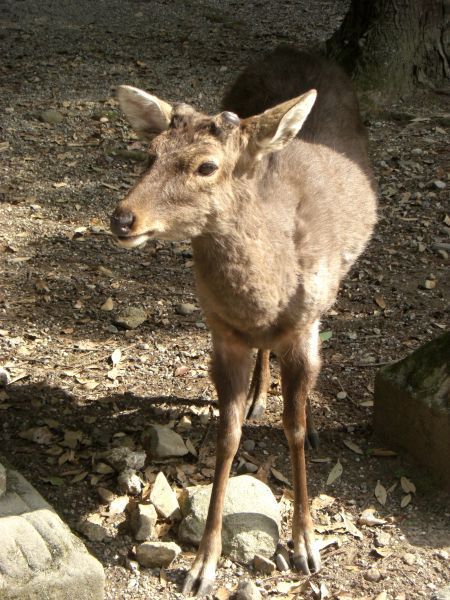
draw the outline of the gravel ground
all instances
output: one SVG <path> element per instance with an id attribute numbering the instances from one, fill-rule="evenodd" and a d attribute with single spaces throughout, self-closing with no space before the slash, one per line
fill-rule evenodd
<path id="1" fill-rule="evenodd" d="M 76 530 L 80 518 L 92 512 L 99 515 L 109 535 L 103 542 L 85 542 L 106 568 L 108 599 L 175 598 L 194 549 L 184 547 L 180 557 L 168 570 L 134 569 L 132 539 L 125 514 L 111 516 L 96 491 L 99 485 L 116 491 L 114 477 L 97 472 L 100 453 L 114 445 L 139 446 L 141 433 L 147 423 L 168 423 L 176 428 L 183 414 L 192 418 L 192 429 L 184 432 L 201 456 L 151 466 L 145 475 L 148 482 L 161 469 L 175 487 L 211 481 L 216 415 L 213 389 L 207 378 L 209 338 L 198 309 L 180 316 L 179 303 L 196 304 L 189 243 L 153 244 L 127 253 L 109 243 L 108 221 L 111 210 L 142 170 L 142 148 L 120 115 L 113 97 L 116 85 L 124 83 L 140 86 L 170 101 L 188 101 L 209 112 L 217 108 L 224 89 L 253 57 L 283 41 L 307 48 L 321 43 L 337 28 L 348 4 L 342 1 L 238 2 L 59 1 L 5 0 L 0 7 L 1 80 L 0 178 L 0 254 L 4 268 L 0 285 L 0 366 L 6 369 L 12 383 L 0 390 L 1 450 L 57 508 L 64 519 Z M 218 577 L 219 597 L 226 598 L 243 576 L 253 579 L 266 596 L 274 598 L 326 597 L 343 598 L 431 598 L 448 580 L 449 498 L 432 486 L 426 474 L 401 456 L 379 457 L 371 428 L 374 372 L 379 365 L 400 358 L 448 327 L 448 237 L 450 224 L 446 156 L 447 109 L 441 96 L 424 96 L 366 115 L 373 161 L 380 186 L 379 224 L 370 247 L 344 283 L 336 307 L 322 325 L 333 336 L 323 344 L 324 367 L 312 400 L 323 446 L 308 455 L 311 499 L 325 493 L 335 501 L 316 505 L 316 523 L 339 536 L 339 544 L 324 550 L 324 569 L 312 578 L 277 572 L 269 579 L 224 559 Z M 281 401 L 277 368 L 274 362 L 270 405 L 263 422 L 244 427 L 244 438 L 256 441 L 255 457 L 263 465 L 276 456 L 275 468 L 290 477 L 287 450 L 281 427 Z M 361 536 L 339 527 L 343 511 L 356 525 L 360 512 L 373 504 L 386 522 L 382 527 L 359 526 Z M 135 330 L 123 331 L 114 325 L 115 314 L 128 305 L 144 309 L 149 318 Z M 283 508 L 283 541 L 289 538 L 291 506 L 285 483 L 268 479 Z M 415 484 L 416 492 L 407 504 L 400 480 L 403 475 Z M 327 477 L 338 458 L 344 468 L 340 478 L 327 487 Z M 384 506 L 373 495 L 378 481 L 388 492 Z M 177 541 L 176 530 L 160 524 L 162 538 Z M 385 546 L 376 546 L 378 531 L 388 533 Z M 27 434 L 34 427 L 43 427 L 39 440 Z M 121 359 L 114 367 L 109 357 L 119 348 Z M 364 451 L 356 454 L 345 442 L 349 440 Z"/>

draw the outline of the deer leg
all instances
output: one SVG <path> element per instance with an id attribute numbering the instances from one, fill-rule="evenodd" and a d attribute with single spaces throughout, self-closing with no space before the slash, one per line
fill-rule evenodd
<path id="1" fill-rule="evenodd" d="M 183 589 L 183 594 L 203 596 L 211 592 L 214 581 L 217 563 L 221 553 L 221 538 L 223 506 L 231 465 L 240 441 L 242 425 L 244 419 L 251 362 L 251 350 L 232 334 L 212 337 L 214 348 L 211 373 L 217 391 L 220 415 L 217 436 L 215 476 L 204 533 L 194 562 L 186 578 Z"/>
<path id="2" fill-rule="evenodd" d="M 269 360 L 270 350 L 258 350 L 253 374 L 247 399 L 247 418 L 258 420 L 263 416 L 266 408 L 267 394 L 270 378 L 270 371 Z"/>
<path id="3" fill-rule="evenodd" d="M 305 573 L 316 572 L 320 570 L 320 554 L 315 547 L 314 536 L 314 529 L 309 507 L 307 487 L 305 456 L 306 413 L 307 397 L 315 382 L 320 366 L 320 361 L 318 353 L 318 321 L 311 325 L 307 331 L 302 331 L 302 337 L 291 341 L 289 345 L 281 350 L 279 354 L 281 369 L 282 390 L 284 402 L 283 423 L 291 454 L 294 494 L 294 507 L 292 531 L 294 546 L 294 566 Z"/>
<path id="4" fill-rule="evenodd" d="M 309 398 L 308 397 L 306 404 L 306 435 L 305 442 L 307 448 L 317 449 L 320 445 L 319 436 L 314 424 L 314 420 L 311 405 Z"/>

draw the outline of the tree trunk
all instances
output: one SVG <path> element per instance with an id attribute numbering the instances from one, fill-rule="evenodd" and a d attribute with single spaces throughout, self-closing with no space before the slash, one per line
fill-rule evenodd
<path id="1" fill-rule="evenodd" d="M 436 89 L 441 87 L 445 78 L 450 75 L 448 59 L 448 36 L 445 40 L 445 21 L 450 13 L 447 0 L 352 0 L 350 8 L 341 26 L 327 43 L 327 54 L 342 64 L 355 80 L 356 86 L 363 95 L 374 101 L 388 102 L 411 94 L 418 84 Z"/>

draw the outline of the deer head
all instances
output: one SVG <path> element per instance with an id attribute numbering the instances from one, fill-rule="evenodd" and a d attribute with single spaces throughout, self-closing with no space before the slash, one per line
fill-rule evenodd
<path id="1" fill-rule="evenodd" d="M 211 117 L 198 112 L 187 104 L 172 105 L 135 87 L 121 86 L 118 92 L 120 106 L 137 133 L 150 141 L 149 150 L 150 166 L 138 182 L 118 205 L 111 218 L 111 229 L 121 246 L 131 248 L 142 244 L 150 238 L 173 240 L 192 238 L 213 230 L 224 211 L 237 208 L 233 204 L 238 188 L 240 197 L 245 196 L 245 190 L 255 176 L 255 166 L 264 156 L 282 149 L 295 138 L 312 108 L 316 97 L 315 89 L 267 110 L 262 114 L 242 120 L 235 114 L 227 111 Z"/>

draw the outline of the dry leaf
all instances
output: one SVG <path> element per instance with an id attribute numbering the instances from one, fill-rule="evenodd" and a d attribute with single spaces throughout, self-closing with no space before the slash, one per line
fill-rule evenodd
<path id="1" fill-rule="evenodd" d="M 68 429 L 64 434 L 64 440 L 60 443 L 64 446 L 66 446 L 74 450 L 83 437 L 83 432 L 80 430 L 73 431 Z"/>
<path id="2" fill-rule="evenodd" d="M 386 457 L 397 456 L 396 452 L 389 449 L 381 448 L 375 448 L 370 451 L 371 456 Z"/>
<path id="3" fill-rule="evenodd" d="M 270 470 L 275 479 L 291 487 L 291 484 L 289 480 L 280 472 L 274 468 L 272 467 Z"/>
<path id="4" fill-rule="evenodd" d="M 79 473 L 72 478 L 71 483 L 77 483 L 85 479 L 88 475 L 89 474 L 88 471 L 83 471 Z"/>
<path id="5" fill-rule="evenodd" d="M 355 443 L 348 439 L 344 439 L 346 440 L 343 440 L 344 445 L 346 446 L 355 453 L 358 454 L 363 455 L 363 452 L 361 448 Z"/>
<path id="6" fill-rule="evenodd" d="M 115 350 L 114 350 L 110 357 L 110 359 L 113 365 L 116 366 L 120 361 L 122 357 L 122 351 L 118 348 Z"/>
<path id="7" fill-rule="evenodd" d="M 410 494 L 408 494 L 404 496 L 403 497 L 400 504 L 401 508 L 405 508 L 410 503 L 412 499 L 412 495 Z"/>
<path id="8" fill-rule="evenodd" d="M 217 600 L 228 600 L 230 597 L 231 593 L 228 589 L 224 587 L 219 587 L 221 588 L 218 588 L 214 595 L 214 599 Z"/>
<path id="9" fill-rule="evenodd" d="M 293 590 L 299 588 L 297 587 L 301 586 L 301 582 L 299 581 L 290 582 L 288 581 L 281 581 L 277 583 L 276 589 L 279 593 L 283 594 L 287 594 L 292 592 Z"/>
<path id="10" fill-rule="evenodd" d="M 42 445 L 47 445 L 51 443 L 54 437 L 54 436 L 47 426 L 43 427 L 34 427 L 19 433 L 19 437 L 33 442 Z"/>
<path id="11" fill-rule="evenodd" d="M 386 307 L 386 303 L 385 299 L 381 296 L 375 296 L 374 301 L 375 299 L 375 302 L 380 308 L 384 310 Z"/>
<path id="12" fill-rule="evenodd" d="M 343 469 L 342 465 L 339 460 L 338 460 L 330 472 L 327 479 L 326 485 L 330 485 L 338 479 L 342 475 Z"/>
<path id="13" fill-rule="evenodd" d="M 198 455 L 197 451 L 194 446 L 191 440 L 188 438 L 185 442 L 186 447 L 190 453 L 194 456 L 196 456 Z"/>
<path id="14" fill-rule="evenodd" d="M 358 519 L 358 523 L 362 525 L 372 526 L 377 525 L 382 525 L 386 523 L 386 520 L 379 518 L 375 516 L 375 512 L 376 512 L 374 508 L 369 508 L 364 510 L 361 514 Z"/>
<path id="15" fill-rule="evenodd" d="M 375 496 L 380 504 L 384 506 L 386 504 L 387 496 L 387 492 L 384 486 L 378 481 L 375 488 L 374 492 Z"/>
<path id="16" fill-rule="evenodd" d="M 416 493 L 416 487 L 412 481 L 405 477 L 401 477 L 400 479 L 400 483 L 403 490 L 406 494 L 412 493 Z"/>
<path id="17" fill-rule="evenodd" d="M 341 544 L 341 540 L 335 536 L 329 535 L 321 535 L 316 537 L 315 546 L 318 551 L 321 551 L 327 547 L 332 545 L 336 545 L 339 547 Z"/>
<path id="18" fill-rule="evenodd" d="M 320 494 L 319 496 L 314 498 L 310 507 L 314 510 L 321 510 L 330 506 L 335 502 L 335 498 L 325 494 Z"/>
<path id="19" fill-rule="evenodd" d="M 104 302 L 100 308 L 104 311 L 112 311 L 114 307 L 114 303 L 112 298 L 110 297 L 109 296 L 105 302 Z"/>
<path id="20" fill-rule="evenodd" d="M 346 529 L 350 534 L 359 539 L 363 539 L 363 534 L 353 523 L 350 519 L 349 516 L 342 512 L 341 515 Z"/>
<path id="21" fill-rule="evenodd" d="M 387 600 L 388 596 L 387 597 L 387 592 L 383 591 L 377 595 L 374 600 Z"/>

